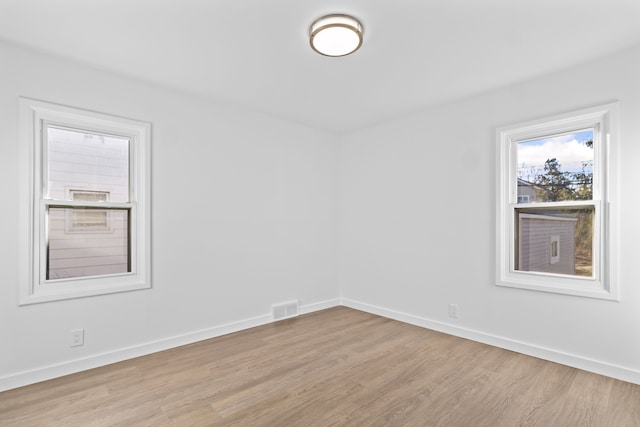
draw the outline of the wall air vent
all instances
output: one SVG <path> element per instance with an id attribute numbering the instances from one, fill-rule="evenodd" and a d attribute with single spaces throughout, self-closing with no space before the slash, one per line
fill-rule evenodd
<path id="1" fill-rule="evenodd" d="M 293 301 L 272 305 L 272 315 L 274 320 L 280 320 L 298 316 L 299 312 L 298 300 Z"/>

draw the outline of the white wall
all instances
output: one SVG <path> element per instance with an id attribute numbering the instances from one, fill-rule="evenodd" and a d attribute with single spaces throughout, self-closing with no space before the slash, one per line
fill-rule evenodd
<path id="1" fill-rule="evenodd" d="M 0 191 L 3 207 L 0 211 L 0 390 L 40 379 L 244 327 L 270 321 L 270 304 L 299 298 L 304 311 L 336 304 L 339 293 L 337 277 L 337 150 L 335 136 L 245 110 L 218 104 L 0 43 Z M 28 97 L 152 122 L 152 289 L 142 291 L 18 307 L 18 248 L 21 237 L 18 233 L 18 181 L 20 165 L 18 161 L 18 96 Z M 85 346 L 69 348 L 71 329 L 85 328 Z"/>
<path id="2" fill-rule="evenodd" d="M 640 273 L 637 266 L 640 258 L 640 209 L 638 161 L 640 154 L 640 51 L 640 47 L 605 59 L 501 90 L 446 105 L 343 137 L 341 163 L 341 289 L 345 304 L 583 367 L 640 383 Z M 620 165 L 612 172 L 620 174 L 620 241 L 619 278 L 622 300 L 617 302 L 536 292 L 495 286 L 495 243 L 496 127 L 605 103 L 616 99 L 620 100 Z M 460 304 L 460 318 L 454 319 L 447 316 L 449 303 Z"/>
<path id="3" fill-rule="evenodd" d="M 425 111 L 413 116 L 340 137 L 97 70 L 0 44 L 0 185 L 3 207 L 0 211 L 0 390 L 268 321 L 269 304 L 298 297 L 305 311 L 342 303 L 640 383 L 640 289 L 636 258 L 640 252 L 640 198 L 635 196 L 640 183 L 635 160 L 640 157 L 640 84 L 640 48 L 520 85 Z M 18 221 L 18 96 L 24 96 L 152 122 L 153 207 L 153 290 L 18 307 L 18 299 Z M 614 100 L 620 99 L 621 125 L 620 281 L 622 301 L 615 302 L 495 287 L 495 127 Z M 86 346 L 69 348 L 70 329 L 85 328 Z M 460 304 L 460 319 L 447 317 L 449 303 Z"/>

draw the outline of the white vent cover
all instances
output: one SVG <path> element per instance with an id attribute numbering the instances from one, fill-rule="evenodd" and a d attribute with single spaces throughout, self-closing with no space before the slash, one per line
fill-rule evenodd
<path id="1" fill-rule="evenodd" d="M 298 300 L 292 301 L 279 304 L 272 305 L 272 315 L 274 320 L 279 320 L 293 317 L 298 316 L 299 312 Z"/>

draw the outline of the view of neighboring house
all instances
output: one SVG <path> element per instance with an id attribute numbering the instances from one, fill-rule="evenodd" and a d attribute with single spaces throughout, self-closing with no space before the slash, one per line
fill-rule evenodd
<path id="1" fill-rule="evenodd" d="M 93 207 L 49 207 L 48 219 L 47 279 L 57 279 L 129 272 L 128 212 L 124 210 L 96 208 L 94 204 L 128 200 L 129 168 L 128 139 L 89 133 L 82 133 L 66 129 L 48 128 L 47 148 L 48 167 L 47 176 L 48 198 L 55 200 L 69 200 L 92 203 Z"/>
<path id="2" fill-rule="evenodd" d="M 532 271 L 576 275 L 576 228 L 577 218 L 555 212 L 545 212 L 541 210 L 523 209 L 518 214 L 518 235 L 516 269 L 522 271 Z M 544 188 L 519 178 L 517 182 L 517 200 L 519 204 L 539 202 L 543 200 Z"/>
<path id="3" fill-rule="evenodd" d="M 538 199 L 538 195 L 542 189 L 542 188 L 522 179 L 518 178 L 517 180 L 518 192 L 517 190 L 518 199 L 518 203 L 528 203 L 536 201 Z"/>
<path id="4" fill-rule="evenodd" d="M 519 245 L 517 269 L 523 271 L 532 271 L 575 275 L 576 253 L 575 235 L 577 219 L 539 214 L 519 213 L 519 226 L 518 235 Z"/>

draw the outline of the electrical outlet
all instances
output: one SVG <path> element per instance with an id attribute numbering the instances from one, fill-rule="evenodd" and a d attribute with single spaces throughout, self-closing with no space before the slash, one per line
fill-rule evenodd
<path id="1" fill-rule="evenodd" d="M 84 345 L 84 329 L 77 329 L 71 331 L 71 341 L 70 345 L 71 347 L 75 347 Z"/>
<path id="2" fill-rule="evenodd" d="M 456 304 L 450 304 L 449 307 L 449 316 L 453 318 L 458 318 L 459 316 L 459 306 Z"/>

